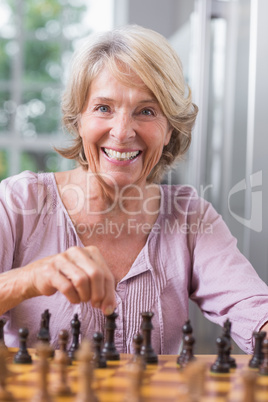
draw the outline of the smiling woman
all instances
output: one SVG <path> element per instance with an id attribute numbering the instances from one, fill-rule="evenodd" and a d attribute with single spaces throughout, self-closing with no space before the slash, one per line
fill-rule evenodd
<path id="1" fill-rule="evenodd" d="M 140 330 L 141 313 L 147 311 L 153 313 L 153 326 L 152 343 L 157 354 L 177 353 L 181 339 L 181 327 L 188 318 L 188 299 L 195 301 L 207 317 L 221 325 L 228 319 L 232 322 L 233 336 L 242 349 L 250 353 L 253 349 L 253 332 L 263 327 L 267 321 L 268 288 L 260 279 L 250 264 L 238 251 L 235 240 L 218 214 L 209 203 L 198 197 L 193 188 L 177 185 L 173 186 L 159 185 L 159 181 L 167 168 L 183 155 L 190 145 L 192 128 L 197 114 L 197 106 L 192 103 L 190 90 L 185 83 L 179 58 L 163 36 L 154 31 L 137 26 L 127 26 L 110 32 L 89 37 L 75 55 L 69 81 L 62 100 L 63 123 L 74 136 L 74 142 L 70 148 L 57 151 L 64 157 L 76 160 L 80 166 L 64 172 L 37 174 L 26 172 L 3 181 L 0 188 L 1 241 L 0 312 L 6 319 L 6 341 L 9 346 L 18 346 L 17 332 L 20 326 L 29 326 L 29 344 L 33 345 L 42 312 L 49 308 L 51 315 L 50 329 L 53 346 L 58 347 L 57 335 L 59 330 L 68 326 L 75 313 L 81 321 L 82 337 L 92 338 L 95 331 L 104 332 L 105 316 L 117 310 L 119 335 L 114 342 L 119 352 L 131 352 L 134 335 Z"/>
<path id="2" fill-rule="evenodd" d="M 106 67 L 112 76 L 127 87 L 147 90 L 147 99 L 142 100 L 148 103 L 148 98 L 164 114 L 172 128 L 172 140 L 166 144 L 161 158 L 157 166 L 153 167 L 149 180 L 153 181 L 160 180 L 166 167 L 171 165 L 178 157 L 184 154 L 190 145 L 192 128 L 197 114 L 197 107 L 191 101 L 191 93 L 184 80 L 181 63 L 176 53 L 170 46 L 163 36 L 155 32 L 152 36 L 152 31 L 135 26 L 130 26 L 114 30 L 105 34 L 92 36 L 87 39 L 74 57 L 72 70 L 68 86 L 63 99 L 63 121 L 68 130 L 75 135 L 75 144 L 70 149 L 60 152 L 63 156 L 77 159 L 82 166 L 87 166 L 88 162 L 84 154 L 81 137 L 78 132 L 78 122 L 79 116 L 85 105 L 92 80 Z M 159 52 L 163 52 L 163 57 L 159 59 Z"/>

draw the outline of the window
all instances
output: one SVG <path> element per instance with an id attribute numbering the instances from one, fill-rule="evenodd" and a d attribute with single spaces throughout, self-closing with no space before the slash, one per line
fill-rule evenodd
<path id="1" fill-rule="evenodd" d="M 63 146 L 70 137 L 64 133 L 61 124 L 60 99 L 66 76 L 66 68 L 75 47 L 81 38 L 97 30 L 106 30 L 112 28 L 113 20 L 113 0 L 107 0 L 97 1 L 89 0 L 2 0 L 0 6 L 0 180 L 6 177 L 27 169 L 34 171 L 55 171 L 67 169 L 74 165 L 71 161 L 65 160 L 53 151 L 53 146 Z"/>

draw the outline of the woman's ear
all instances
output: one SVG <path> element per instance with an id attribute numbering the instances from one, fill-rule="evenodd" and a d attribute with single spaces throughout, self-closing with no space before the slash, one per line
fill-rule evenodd
<path id="1" fill-rule="evenodd" d="M 166 134 L 164 142 L 164 146 L 168 145 L 169 142 L 174 128 L 170 126 L 169 129 Z"/>

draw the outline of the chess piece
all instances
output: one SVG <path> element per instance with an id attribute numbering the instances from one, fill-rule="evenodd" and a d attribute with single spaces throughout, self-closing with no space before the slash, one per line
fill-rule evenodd
<path id="1" fill-rule="evenodd" d="M 70 358 L 67 353 L 67 352 L 63 350 L 59 350 L 56 354 L 55 361 L 56 368 L 58 376 L 58 378 L 53 387 L 54 394 L 57 396 L 68 396 L 72 395 L 71 389 L 70 388 L 67 382 L 67 368 L 70 363 Z"/>
<path id="2" fill-rule="evenodd" d="M 205 391 L 205 381 L 206 369 L 207 369 L 205 364 L 196 360 L 189 362 L 184 369 L 182 373 L 187 389 L 188 395 L 191 402 L 197 402 L 201 401 Z"/>
<path id="3" fill-rule="evenodd" d="M 84 339 L 81 343 L 80 347 L 77 353 L 77 359 L 79 363 L 78 366 L 79 375 L 78 376 L 79 382 L 78 393 L 76 397 L 75 402 L 97 402 L 98 399 L 93 390 L 92 385 L 94 378 L 93 354 L 92 351 L 91 344 L 88 340 Z"/>
<path id="4" fill-rule="evenodd" d="M 143 337 L 140 333 L 136 333 L 133 338 L 133 342 L 134 352 L 132 361 L 134 362 L 138 360 L 142 359 L 143 365 L 143 369 L 147 368 L 146 367 L 146 363 L 145 359 L 143 355 L 141 355 L 141 350 L 143 342 Z"/>
<path id="5" fill-rule="evenodd" d="M 8 369 L 6 359 L 7 359 L 8 351 L 4 344 L 0 344 L 0 401 L 3 402 L 13 401 L 14 399 L 12 395 L 6 388 L 6 382 L 7 378 L 10 374 Z"/>
<path id="6" fill-rule="evenodd" d="M 102 353 L 106 360 L 112 360 L 112 361 L 116 360 L 120 360 L 120 355 L 116 349 L 114 342 L 114 333 L 116 328 L 116 324 L 115 321 L 118 316 L 118 314 L 114 312 L 112 314 L 107 316 L 106 319 L 106 341 L 103 348 Z"/>
<path id="7" fill-rule="evenodd" d="M 136 360 L 131 362 L 127 367 L 127 370 L 129 382 L 129 387 L 127 388 L 127 392 L 125 398 L 124 397 L 124 402 L 142 402 L 143 400 L 141 392 L 142 385 L 144 372 L 144 361 L 141 355 L 137 356 L 136 355 Z"/>
<path id="8" fill-rule="evenodd" d="M 237 367 L 235 359 L 232 357 L 231 356 L 232 345 L 231 344 L 231 323 L 228 318 L 224 323 L 223 330 L 223 338 L 224 338 L 226 342 L 225 353 L 225 359 L 227 363 L 228 363 L 230 368 L 235 368 Z"/>
<path id="9" fill-rule="evenodd" d="M 145 312 L 141 313 L 143 319 L 142 322 L 141 327 L 143 338 L 143 344 L 141 348 L 141 356 L 143 356 L 146 363 L 150 364 L 154 364 L 158 363 L 158 357 L 156 353 L 154 351 L 151 342 L 151 332 L 153 328 L 152 322 L 152 318 L 154 314 L 153 312 Z"/>
<path id="10" fill-rule="evenodd" d="M 106 368 L 107 366 L 106 360 L 104 356 L 102 355 L 101 350 L 103 338 L 103 336 L 101 332 L 96 332 L 93 336 L 93 342 L 94 352 L 93 357 L 94 367 L 97 368 Z"/>
<path id="11" fill-rule="evenodd" d="M 182 350 L 180 354 L 177 359 L 177 363 L 178 365 L 182 365 L 186 352 L 186 350 L 184 346 L 184 340 L 187 335 L 192 335 L 193 331 L 190 320 L 187 320 L 183 326 L 182 329 L 183 337 L 182 346 Z"/>
<path id="12" fill-rule="evenodd" d="M 19 331 L 19 336 L 20 344 L 18 352 L 15 354 L 14 359 L 14 363 L 25 364 L 32 364 L 32 358 L 27 349 L 27 340 L 29 332 L 27 328 L 20 328 Z"/>
<path id="13" fill-rule="evenodd" d="M 75 360 L 76 352 L 77 351 L 79 347 L 79 343 L 80 329 L 81 324 L 78 318 L 78 314 L 75 314 L 71 322 L 72 333 L 73 337 L 72 339 L 72 343 L 68 352 L 69 357 L 73 360 Z"/>
<path id="14" fill-rule="evenodd" d="M 4 347 L 6 347 L 4 339 L 4 325 L 6 324 L 6 320 L 3 318 L 1 318 L 0 321 L 0 345 Z"/>
<path id="15" fill-rule="evenodd" d="M 218 353 L 216 361 L 212 365 L 210 369 L 211 372 L 218 373 L 228 373 L 230 372 L 228 363 L 226 363 L 224 352 L 226 346 L 226 342 L 224 338 L 222 337 L 218 337 L 216 341 L 218 350 Z"/>
<path id="16" fill-rule="evenodd" d="M 67 365 L 71 365 L 72 364 L 72 360 L 69 356 L 67 352 L 67 345 L 69 337 L 68 331 L 64 329 L 59 332 L 59 348 L 62 353 L 66 355 L 66 359 Z"/>
<path id="17" fill-rule="evenodd" d="M 262 351 L 264 355 L 264 358 L 262 364 L 260 366 L 259 370 L 259 374 L 262 375 L 268 376 L 268 339 L 264 339 L 262 343 Z"/>
<path id="18" fill-rule="evenodd" d="M 266 335 L 266 332 L 262 331 L 258 332 L 253 332 L 253 336 L 255 339 L 255 343 L 254 352 L 252 357 L 248 364 L 250 368 L 254 368 L 258 369 L 262 362 L 264 357 L 262 350 L 262 344 L 264 339 Z"/>
<path id="19" fill-rule="evenodd" d="M 181 367 L 185 368 L 188 364 L 196 359 L 193 353 L 193 349 L 195 341 L 194 337 L 190 334 L 184 336 L 184 351 L 183 359 L 180 364 Z"/>
<path id="20" fill-rule="evenodd" d="M 50 367 L 49 366 L 49 359 L 51 356 L 52 347 L 48 343 L 44 342 L 39 342 L 36 347 L 38 356 L 39 358 L 36 365 L 37 369 L 38 381 L 37 390 L 31 402 L 52 402 L 52 399 L 49 393 L 48 386 L 48 376 Z"/>
<path id="21" fill-rule="evenodd" d="M 37 337 L 38 341 L 44 343 L 49 344 L 50 340 L 50 336 L 49 325 L 51 314 L 50 314 L 48 309 L 47 309 L 42 313 L 41 318 L 40 329 L 37 335 Z M 54 355 L 54 350 L 51 348 L 50 347 L 51 352 L 51 356 L 49 357 L 53 357 Z"/>
<path id="22" fill-rule="evenodd" d="M 256 402 L 256 394 L 255 396 L 256 391 L 257 373 L 256 371 L 249 371 L 249 370 L 241 373 L 243 388 L 242 393 L 243 391 L 242 399 L 240 399 L 244 402 Z"/>

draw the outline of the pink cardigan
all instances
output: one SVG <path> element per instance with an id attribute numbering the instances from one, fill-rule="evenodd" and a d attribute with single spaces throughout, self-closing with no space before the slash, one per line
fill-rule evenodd
<path id="1" fill-rule="evenodd" d="M 115 345 L 119 352 L 133 353 L 132 342 L 134 334 L 140 330 L 142 311 L 154 311 L 153 323 L 152 344 L 157 354 L 177 354 L 181 340 L 181 329 L 188 316 L 188 299 L 195 301 L 208 319 L 220 325 L 228 318 L 232 323 L 232 335 L 237 344 L 247 353 L 252 353 L 253 349 L 252 332 L 259 329 L 268 319 L 268 287 L 259 277 L 250 264 L 238 250 L 234 239 L 222 219 L 208 202 L 198 197 L 195 190 L 186 186 L 170 186 L 162 185 L 161 190 L 161 210 L 145 246 L 137 257 L 129 272 L 118 284 L 116 289 L 117 311 L 118 315 L 115 336 Z M 32 261 L 63 251 L 72 246 L 83 246 L 60 198 L 53 173 L 44 173 L 38 174 L 27 171 L 2 181 L 0 188 L 0 251 L 1 271 L 23 266 Z M 64 296 L 58 292 L 50 297 L 42 296 L 27 300 L 6 313 L 5 341 L 8 346 L 19 346 L 18 329 L 26 326 L 29 331 L 28 346 L 34 346 L 41 321 L 41 315 L 46 308 L 51 312 L 50 326 L 51 343 L 58 348 L 58 333 L 62 328 L 71 331 L 70 322 L 76 312 L 81 322 L 81 337 L 92 338 L 95 331 L 104 331 L 105 320 L 100 310 L 93 308 L 90 303 L 70 304 Z"/>

